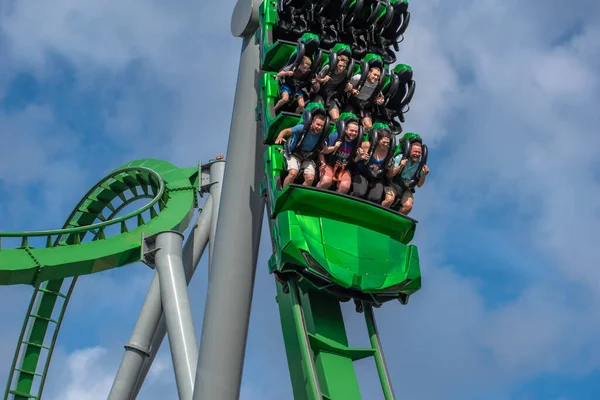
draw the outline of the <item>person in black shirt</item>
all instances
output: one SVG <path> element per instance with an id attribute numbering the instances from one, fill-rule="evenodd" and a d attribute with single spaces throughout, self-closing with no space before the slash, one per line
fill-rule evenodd
<path id="1" fill-rule="evenodd" d="M 334 71 L 331 71 L 332 65 L 325 65 L 317 75 L 316 81 L 319 85 L 319 91 L 313 96 L 313 101 L 323 104 L 327 109 L 332 122 L 336 122 L 340 115 L 341 102 L 341 98 L 346 88 L 349 78 L 348 67 L 350 60 L 348 56 L 344 55 L 338 55 Z"/>

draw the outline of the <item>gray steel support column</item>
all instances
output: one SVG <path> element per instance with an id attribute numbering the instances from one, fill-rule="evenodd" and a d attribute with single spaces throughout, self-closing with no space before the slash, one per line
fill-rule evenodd
<path id="1" fill-rule="evenodd" d="M 185 400 L 191 400 L 193 392 L 195 372 L 198 350 L 189 300 L 182 258 L 182 249 L 183 235 L 174 231 L 160 232 L 156 237 L 156 245 L 157 251 L 155 257 L 156 270 L 159 278 L 161 299 L 166 321 L 179 398 Z"/>
<path id="2" fill-rule="evenodd" d="M 158 276 L 155 274 L 130 340 L 125 346 L 126 350 L 107 400 L 129 400 L 132 392 L 145 359 L 150 355 L 150 345 L 153 334 L 161 314 L 161 309 L 160 290 L 158 280 Z M 158 308 L 158 313 L 154 311 Z"/>
<path id="3" fill-rule="evenodd" d="M 165 336 L 167 331 L 161 302 L 158 275 L 155 273 L 129 343 L 125 345 L 126 350 L 109 395 L 108 400 L 126 400 L 135 399 L 140 389 Z M 214 201 L 210 195 L 205 202 L 189 235 L 183 250 L 183 262 L 188 284 L 207 245 Z"/>
<path id="4" fill-rule="evenodd" d="M 225 163 L 221 161 L 217 161 L 210 165 L 210 183 L 211 185 L 209 190 L 210 196 L 217 199 L 221 198 L 222 187 L 225 167 Z M 218 215 L 220 207 L 220 203 L 218 201 L 212 209 L 212 216 L 209 237 L 209 279 L 211 269 L 213 252 L 218 219 Z"/>
<path id="5" fill-rule="evenodd" d="M 210 185 L 209 192 L 210 194 L 205 203 L 201 214 L 198 218 L 197 225 L 192 232 L 191 236 L 186 243 L 183 250 L 184 266 L 186 274 L 186 278 L 189 283 L 207 244 L 209 237 L 214 238 L 214 232 L 216 228 L 217 213 L 214 211 L 219 209 L 225 161 L 217 161 L 210 163 Z M 166 325 L 163 314 L 161 317 L 160 322 L 152 340 L 150 355 L 145 361 L 134 390 L 131 399 L 136 399 L 158 351 L 166 334 Z"/>
<path id="6" fill-rule="evenodd" d="M 222 198 L 215 237 L 210 279 L 208 287 L 193 400 L 238 400 L 240 392 L 256 265 L 263 216 L 264 206 L 260 191 L 260 183 L 264 173 L 262 160 L 263 146 L 255 116 L 258 99 L 259 76 L 259 49 L 252 36 L 258 26 L 258 0 L 240 0 L 235 8 L 232 20 L 232 33 L 243 38 L 237 82 L 222 190 Z"/>

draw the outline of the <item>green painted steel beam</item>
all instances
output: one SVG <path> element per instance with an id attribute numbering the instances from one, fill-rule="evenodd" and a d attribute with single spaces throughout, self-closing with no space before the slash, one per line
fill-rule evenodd
<path id="1" fill-rule="evenodd" d="M 22 247 L 17 248 L 4 248 L 0 250 L 0 285 L 29 284 L 51 280 L 94 273 L 140 261 L 142 236 L 172 229 L 183 231 L 188 225 L 196 202 L 197 178 L 190 169 L 180 169 L 164 161 L 147 159 L 133 162 L 120 167 L 107 179 L 95 186 L 78 208 L 78 213 L 71 218 L 68 228 L 57 230 L 30 232 L 0 232 L 0 238 L 21 238 Z M 150 185 L 155 196 L 148 204 L 132 213 L 107 221 L 89 224 L 102 214 L 98 212 L 125 191 L 130 189 L 134 182 L 130 180 L 135 178 L 139 185 Z M 122 234 L 109 238 L 85 243 L 81 243 L 81 236 L 92 231 L 102 231 L 114 225 L 121 225 Z M 32 238 L 45 238 L 50 242 L 56 237 L 70 237 L 62 243 L 64 246 L 35 248 L 29 245 Z M 128 223 L 138 225 L 141 214 L 156 206 L 160 209 L 151 220 L 133 229 L 124 229 Z"/>

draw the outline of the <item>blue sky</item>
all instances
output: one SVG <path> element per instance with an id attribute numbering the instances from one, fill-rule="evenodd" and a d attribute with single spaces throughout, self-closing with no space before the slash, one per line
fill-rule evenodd
<path id="1" fill-rule="evenodd" d="M 600 252 L 596 247 L 600 233 L 600 141 L 598 137 L 600 93 L 600 5 L 591 1 L 557 2 L 432 0 L 411 3 L 411 21 L 398 60 L 413 66 L 418 87 L 404 129 L 420 133 L 430 146 L 430 173 L 427 184 L 417 192 L 413 216 L 419 220 L 417 238 L 423 270 L 423 288 L 406 307 L 394 303 L 377 311 L 388 364 L 396 390 L 407 399 L 563 400 L 596 399 L 600 391 L 600 315 Z M 158 157 L 182 166 L 193 166 L 226 150 L 240 46 L 228 31 L 234 1 L 192 2 L 57 0 L 53 2 L 0 0 L 0 231 L 57 228 L 82 194 L 108 171 L 134 158 Z M 105 399 L 153 274 L 142 264 L 81 278 L 72 299 L 54 357 L 46 392 L 46 399 Z M 268 229 L 263 228 L 241 399 L 289 399 L 291 392 L 273 284 L 266 267 L 269 251 Z M 24 287 L 3 287 L 0 292 L 0 383 L 5 379 L 31 291 Z M 141 398 L 150 399 L 175 398 L 176 392 L 168 347 L 164 345 Z M 200 333 L 206 284 L 206 263 L 204 259 L 190 287 L 195 326 Z M 364 398 L 381 399 L 374 364 L 357 362 Z M 369 343 L 362 319 L 350 306 L 344 308 L 351 342 L 356 345 Z"/>

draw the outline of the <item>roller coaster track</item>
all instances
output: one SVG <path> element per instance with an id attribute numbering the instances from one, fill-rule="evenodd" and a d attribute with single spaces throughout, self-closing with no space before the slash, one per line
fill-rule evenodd
<path id="1" fill-rule="evenodd" d="M 0 233 L 0 245 L 3 238 L 15 240 L 21 244 L 15 248 L 0 248 L 0 285 L 29 284 L 35 287 L 22 328 L 8 378 L 4 399 L 8 400 L 11 394 L 15 400 L 41 399 L 51 359 L 63 319 L 78 277 L 141 261 L 143 237 L 167 230 L 185 231 L 197 205 L 197 193 L 200 183 L 199 168 L 178 168 L 167 162 L 154 159 L 144 159 L 131 162 L 116 169 L 96 184 L 76 206 L 60 230 Z M 128 206 L 143 199 L 150 199 L 146 205 L 123 216 L 117 216 Z M 43 245 L 36 248 L 31 244 L 37 240 Z"/>

